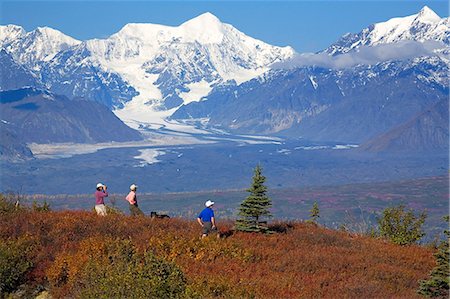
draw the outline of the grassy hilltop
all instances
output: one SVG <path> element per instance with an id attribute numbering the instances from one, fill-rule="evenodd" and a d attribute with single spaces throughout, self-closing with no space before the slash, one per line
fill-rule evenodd
<path id="1" fill-rule="evenodd" d="M 426 211 L 428 215 L 424 228 L 426 235 L 423 241 L 428 242 L 441 235 L 446 226 L 442 219 L 448 213 L 449 203 L 448 175 L 398 181 L 332 186 L 314 186 L 291 189 L 269 189 L 268 194 L 274 203 L 271 211 L 275 219 L 291 220 L 308 219 L 310 210 L 314 202 L 318 203 L 320 210 L 320 224 L 333 228 L 338 228 L 343 225 L 350 226 L 359 226 L 352 229 L 361 231 L 369 229 L 376 224 L 376 218 L 386 207 L 402 204 L 418 212 Z M 138 193 L 139 203 L 140 208 L 148 215 L 153 211 L 194 220 L 203 206 L 204 202 L 212 198 L 216 203 L 216 213 L 219 219 L 235 219 L 237 210 L 241 202 L 249 194 L 244 190 L 218 190 L 214 191 L 173 193 Z M 49 203 L 54 210 L 92 210 L 94 203 L 93 192 L 89 194 L 71 195 L 29 195 L 27 199 L 30 203 L 35 200 L 41 203 L 45 201 Z M 127 194 L 115 194 L 110 192 L 110 196 L 106 199 L 107 205 L 113 205 L 128 214 L 128 203 L 124 199 Z"/>
<path id="2" fill-rule="evenodd" d="M 412 298 L 417 298 L 418 280 L 426 278 L 435 264 L 432 254 L 434 250 L 421 246 L 398 246 L 382 240 L 324 228 L 311 223 L 293 222 L 273 223 L 272 228 L 279 232 L 270 235 L 235 233 L 221 239 L 212 236 L 200 241 L 200 229 L 195 222 L 181 219 L 151 219 L 147 217 L 134 218 L 122 215 L 112 215 L 102 218 L 91 212 L 79 211 L 46 212 L 25 210 L 19 211 L 4 211 L 0 214 L 0 275 L 11 275 L 0 284 L 5 298 L 6 291 L 27 297 L 45 289 L 55 298 L 102 298 L 120 297 L 125 298 L 159 297 L 184 298 Z M 219 222 L 219 230 L 230 234 L 233 222 Z"/>

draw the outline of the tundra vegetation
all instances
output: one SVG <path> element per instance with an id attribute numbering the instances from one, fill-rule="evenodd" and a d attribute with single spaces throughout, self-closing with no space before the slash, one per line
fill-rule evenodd
<path id="1" fill-rule="evenodd" d="M 0 196 L 0 292 L 3 299 L 11 296 L 27 298 L 35 296 L 44 290 L 55 298 L 101 298 L 100 294 L 107 297 L 152 298 L 170 297 L 175 298 L 294 298 L 304 297 L 349 298 L 419 298 L 419 281 L 429 279 L 428 274 L 437 266 L 433 255 L 438 251 L 434 248 L 415 244 L 401 246 L 386 239 L 333 230 L 307 222 L 270 222 L 267 227 L 273 234 L 248 233 L 233 230 L 234 222 L 219 222 L 219 233 L 227 238 L 211 237 L 201 240 L 198 226 L 194 221 L 179 218 L 159 219 L 112 214 L 105 217 L 99 217 L 92 212 L 82 211 L 52 211 L 48 208 L 17 207 L 14 200 Z"/>

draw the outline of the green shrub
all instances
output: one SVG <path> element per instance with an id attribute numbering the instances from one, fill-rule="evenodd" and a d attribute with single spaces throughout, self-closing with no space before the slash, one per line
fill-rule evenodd
<path id="1" fill-rule="evenodd" d="M 106 205 L 107 216 L 108 215 L 124 215 L 124 213 L 118 208 L 114 206 L 110 206 Z"/>
<path id="2" fill-rule="evenodd" d="M 156 257 L 150 252 L 138 252 L 130 240 L 92 240 L 84 245 L 75 256 L 62 256 L 55 261 L 60 265 L 50 271 L 57 275 L 49 275 L 50 281 L 55 288 L 70 288 L 68 293 L 80 298 L 179 298 L 184 297 L 186 286 L 186 280 L 181 270 L 174 264 Z M 86 252 L 87 246 L 91 247 L 92 251 Z"/>
<path id="3" fill-rule="evenodd" d="M 33 264 L 28 257 L 33 247 L 33 242 L 28 238 L 25 237 L 17 240 L 7 240 L 9 241 L 0 240 L 0 294 L 6 294 L 15 291 L 20 285 L 26 281 L 26 274 L 30 271 L 33 266 Z"/>
<path id="4" fill-rule="evenodd" d="M 13 193 L 3 194 L 0 193 L 0 214 L 17 212 L 20 211 L 25 211 L 46 212 L 51 211 L 50 205 L 45 201 L 41 204 L 34 200 L 30 206 L 25 204 L 27 202 L 26 198 L 18 194 Z"/>
<path id="5" fill-rule="evenodd" d="M 399 205 L 401 206 L 386 208 L 383 212 L 381 216 L 378 220 L 380 236 L 384 237 L 396 244 L 405 245 L 413 244 L 422 238 L 426 234 L 421 230 L 427 216 L 425 212 L 423 212 L 417 217 L 412 210 L 405 211 L 405 205 Z"/>
<path id="6" fill-rule="evenodd" d="M 31 210 L 37 212 L 47 212 L 51 211 L 50 205 L 45 201 L 41 204 L 40 205 L 37 201 L 33 201 L 32 205 Z"/>
<path id="7" fill-rule="evenodd" d="M 18 202 L 18 198 L 13 194 L 0 194 L 0 214 L 9 213 L 11 213 L 17 211 L 19 208 Z"/>

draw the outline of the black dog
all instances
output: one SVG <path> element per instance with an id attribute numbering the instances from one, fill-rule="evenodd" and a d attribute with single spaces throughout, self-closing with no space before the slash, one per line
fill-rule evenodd
<path id="1" fill-rule="evenodd" d="M 150 215 L 152 219 L 153 218 L 163 219 L 165 218 L 169 218 L 171 217 L 165 214 L 157 214 L 157 212 L 152 211 Z"/>

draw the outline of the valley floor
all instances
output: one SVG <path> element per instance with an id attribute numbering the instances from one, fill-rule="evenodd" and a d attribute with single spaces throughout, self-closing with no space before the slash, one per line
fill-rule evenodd
<path id="1" fill-rule="evenodd" d="M 321 223 L 329 227 L 351 226 L 353 230 L 367 230 L 376 220 L 376 216 L 386 207 L 403 203 L 417 211 L 427 210 L 429 216 L 425 225 L 427 235 L 425 240 L 430 241 L 441 233 L 442 224 L 441 217 L 448 213 L 448 154 L 440 152 L 431 154 L 387 154 L 362 152 L 351 145 L 327 143 L 313 143 L 302 140 L 283 140 L 260 137 L 205 135 L 175 138 L 171 133 L 162 144 L 143 143 L 90 145 L 51 145 L 47 148 L 40 146 L 41 153 L 49 156 L 20 163 L 1 162 L 0 191 L 26 195 L 41 201 L 47 200 L 54 209 L 91 209 L 93 188 L 99 182 L 106 184 L 111 195 L 107 202 L 127 212 L 128 208 L 123 198 L 132 182 L 137 184 L 139 201 L 144 212 L 158 211 L 190 219 L 194 218 L 207 199 L 213 199 L 217 202 L 218 214 L 222 219 L 235 217 L 237 207 L 246 195 L 245 189 L 250 185 L 253 168 L 261 163 L 274 204 L 273 213 L 277 219 L 306 219 L 313 203 L 317 201 L 321 210 Z"/>
<path id="2" fill-rule="evenodd" d="M 229 136 L 225 140 L 212 136 L 206 137 L 202 134 L 201 139 L 176 141 L 172 140 L 170 145 L 148 143 L 112 145 L 58 145 L 40 146 L 37 152 L 38 159 L 16 163 L 0 162 L 2 173 L 0 184 L 0 192 L 11 191 L 27 194 L 77 194 L 90 193 L 98 181 L 108 185 L 112 193 L 125 193 L 132 182 L 140 186 L 140 192 L 191 192 L 209 190 L 242 189 L 248 187 L 254 168 L 257 164 L 261 164 L 269 188 L 301 188 L 309 186 L 342 185 L 356 183 L 368 183 L 384 181 L 392 181 L 448 174 L 448 152 L 419 154 L 387 154 L 362 152 L 350 145 L 329 143 L 313 143 L 301 140 L 284 140 Z"/>

